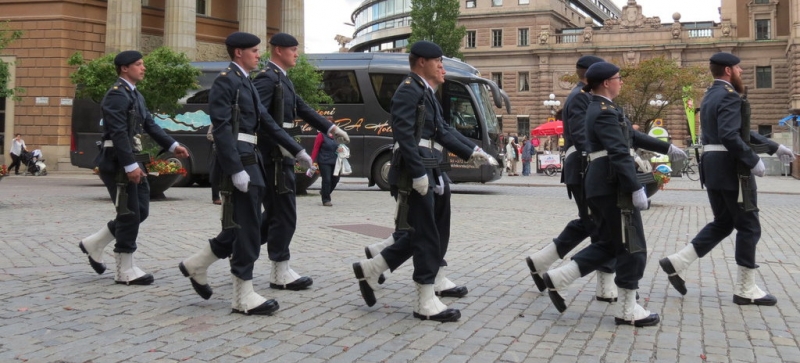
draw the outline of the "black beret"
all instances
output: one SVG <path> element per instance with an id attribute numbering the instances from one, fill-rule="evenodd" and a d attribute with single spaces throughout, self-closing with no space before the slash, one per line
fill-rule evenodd
<path id="1" fill-rule="evenodd" d="M 130 50 L 121 52 L 114 58 L 114 62 L 115 66 L 126 66 L 135 62 L 143 58 L 142 54 L 140 52 L 133 50 Z"/>
<path id="2" fill-rule="evenodd" d="M 253 47 L 259 44 L 262 41 L 255 35 L 250 33 L 242 32 L 234 32 L 227 37 L 225 42 L 226 46 L 236 48 L 240 48 L 244 49 Z"/>
<path id="3" fill-rule="evenodd" d="M 440 46 L 432 42 L 422 40 L 424 41 L 418 41 L 413 44 L 410 49 L 410 53 L 420 57 L 428 59 L 439 58 L 443 56 L 443 52 Z"/>
<path id="4" fill-rule="evenodd" d="M 600 62 L 604 62 L 604 59 L 601 58 L 596 56 L 591 55 L 587 55 L 579 58 L 576 64 L 576 68 L 588 69 L 592 64 Z"/>
<path id="5" fill-rule="evenodd" d="M 613 64 L 606 62 L 598 62 L 593 64 L 587 69 L 586 76 L 587 80 L 592 81 L 603 81 L 608 79 L 612 77 L 620 71 L 620 68 Z"/>
<path id="6" fill-rule="evenodd" d="M 740 59 L 734 55 L 729 53 L 723 52 L 719 52 L 711 56 L 710 61 L 711 64 L 715 64 L 723 66 L 730 67 L 734 66 L 740 63 Z"/>
<path id="7" fill-rule="evenodd" d="M 273 35 L 269 41 L 270 44 L 274 46 L 287 47 L 291 47 L 298 46 L 298 42 L 296 38 L 289 34 L 285 33 L 278 33 Z"/>

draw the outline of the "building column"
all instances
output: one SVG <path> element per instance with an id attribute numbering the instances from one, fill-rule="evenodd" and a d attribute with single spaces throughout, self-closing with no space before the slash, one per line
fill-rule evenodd
<path id="1" fill-rule="evenodd" d="M 304 0 L 283 0 L 282 5 L 282 18 L 281 31 L 293 35 L 298 41 L 298 49 L 301 53 L 305 53 L 304 42 Z"/>
<path id="2" fill-rule="evenodd" d="M 266 41 L 268 41 L 267 34 L 267 6 L 265 1 L 259 0 L 239 0 L 238 5 L 238 10 L 239 30 L 243 32 L 254 34 L 262 40 L 261 48 L 265 50 L 267 49 Z"/>
<path id="3" fill-rule="evenodd" d="M 166 2 L 164 28 L 164 45 L 177 52 L 185 53 L 190 60 L 195 60 L 196 46 L 196 0 L 171 0 Z"/>
<path id="4" fill-rule="evenodd" d="M 106 44 L 105 49 L 106 53 L 116 53 L 126 50 L 140 50 L 141 26 L 141 1 L 119 0 L 108 0 L 107 8 Z"/>

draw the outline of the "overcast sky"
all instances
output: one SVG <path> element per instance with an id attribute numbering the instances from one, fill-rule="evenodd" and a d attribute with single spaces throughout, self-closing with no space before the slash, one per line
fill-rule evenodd
<path id="1" fill-rule="evenodd" d="M 305 52 L 310 53 L 325 53 L 338 51 L 338 46 L 334 38 L 338 33 L 351 38 L 354 28 L 343 23 L 350 23 L 352 13 L 364 0 L 305 0 Z M 659 16 L 663 24 L 672 22 L 672 13 L 677 12 L 681 13 L 681 21 L 720 21 L 718 9 L 721 0 L 637 0 L 637 4 L 641 5 L 645 16 Z M 628 0 L 611 0 L 621 8 L 626 5 Z"/>

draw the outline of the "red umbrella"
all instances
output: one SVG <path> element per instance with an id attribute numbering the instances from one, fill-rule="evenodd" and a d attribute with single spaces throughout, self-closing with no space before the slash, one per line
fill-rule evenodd
<path id="1" fill-rule="evenodd" d="M 537 137 L 542 136 L 550 136 L 563 134 L 563 122 L 560 120 L 556 120 L 558 121 L 548 122 L 543 124 L 537 127 L 531 131 L 531 136 Z"/>

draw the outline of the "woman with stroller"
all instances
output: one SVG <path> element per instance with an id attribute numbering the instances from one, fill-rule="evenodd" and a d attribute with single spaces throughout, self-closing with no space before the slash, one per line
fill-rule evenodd
<path id="1" fill-rule="evenodd" d="M 12 141 L 12 144 L 10 152 L 11 153 L 12 163 L 8 168 L 9 172 L 13 167 L 15 170 L 15 175 L 19 175 L 19 168 L 21 164 L 21 156 L 23 152 L 26 152 L 26 146 L 24 140 L 21 139 L 21 134 L 17 133 Z"/>

